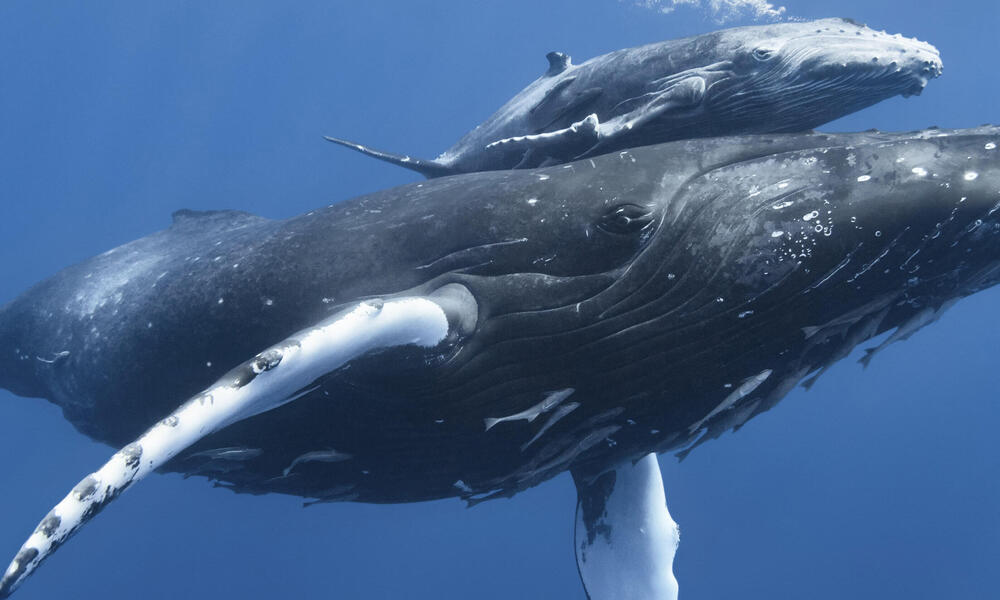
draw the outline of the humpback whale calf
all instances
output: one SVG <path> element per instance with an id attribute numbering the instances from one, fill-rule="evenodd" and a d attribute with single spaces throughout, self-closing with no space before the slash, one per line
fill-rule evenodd
<path id="1" fill-rule="evenodd" d="M 550 52 L 548 70 L 436 159 L 425 160 L 373 150 L 367 146 L 332 137 L 326 139 L 431 177 L 467 172 L 548 166 L 622 149 L 687 138 L 757 133 L 802 132 L 899 94 L 919 94 L 928 81 L 942 73 L 942 62 L 936 49 L 928 43 L 880 32 L 846 19 L 825 19 L 816 21 L 741 27 L 615 51 L 574 66 L 566 54 Z"/>
<path id="2" fill-rule="evenodd" d="M 667 508 L 654 453 L 685 449 L 770 409 L 793 387 L 874 335 L 895 330 L 903 340 L 955 301 L 1000 281 L 1000 127 L 904 133 L 794 134 L 687 140 L 623 151 L 546 169 L 467 174 L 385 190 L 278 222 L 235 211 L 176 213 L 171 227 L 67 268 L 0 308 L 0 386 L 23 396 L 48 398 L 81 432 L 122 449 L 70 491 L 32 532 L 0 579 L 0 597 L 7 597 L 52 552 L 130 486 L 155 469 L 204 474 L 206 460 L 227 465 L 207 472 L 222 485 L 247 493 L 285 493 L 321 501 L 406 502 L 458 496 L 472 503 L 513 495 L 569 469 L 578 489 L 575 550 L 581 577 L 590 598 L 671 598 L 678 593 L 671 566 L 679 535 Z"/>

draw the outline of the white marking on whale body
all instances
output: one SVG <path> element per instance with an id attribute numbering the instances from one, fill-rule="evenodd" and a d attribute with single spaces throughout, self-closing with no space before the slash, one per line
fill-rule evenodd
<path id="1" fill-rule="evenodd" d="M 564 400 L 574 393 L 575 388 L 566 388 L 549 393 L 541 402 L 513 415 L 495 418 L 484 418 L 485 431 L 489 431 L 493 427 L 500 423 L 521 420 L 532 422 L 540 415 L 551 410 L 560 404 Z"/>

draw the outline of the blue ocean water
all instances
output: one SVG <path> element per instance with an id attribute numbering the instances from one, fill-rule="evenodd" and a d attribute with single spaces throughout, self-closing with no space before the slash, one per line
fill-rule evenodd
<path id="1" fill-rule="evenodd" d="M 718 29 L 711 1 L 660 11 L 671 3 L 580 0 L 297 2 L 165 2 L 39 3 L 7 0 L 0 13 L 0 303 L 61 268 L 167 225 L 172 210 L 234 208 L 280 218 L 366 192 L 416 180 L 414 175 L 332 146 L 321 139 L 323 133 L 363 141 L 377 147 L 433 158 L 544 70 L 546 51 L 562 50 L 581 60 L 618 48 Z M 698 450 L 682 463 L 666 455 L 661 462 L 671 512 L 683 530 L 675 568 L 684 598 L 993 598 L 1000 583 L 1000 455 L 994 431 L 1000 424 L 997 307 L 1000 290 L 991 290 L 962 301 L 933 326 L 880 354 L 867 371 L 850 358 L 823 376 L 811 391 L 795 390 L 778 408 Z M 23 600 L 71 595 L 75 598 L 583 598 L 571 547 L 575 492 L 567 475 L 509 499 L 467 509 L 457 500 L 394 506 L 331 504 L 302 509 L 297 498 L 236 496 L 196 478 L 153 476 L 134 488 L 50 560 L 17 594 Z M 996 47 L 1000 8 L 993 0 L 956 0 L 950 3 L 892 0 L 788 1 L 784 17 L 845 16 L 934 43 L 942 52 L 946 72 L 918 98 L 895 98 L 822 128 L 831 131 L 964 127 L 998 121 Z M 0 560 L 12 555 L 49 507 L 111 452 L 74 431 L 53 405 L 0 392 Z"/>

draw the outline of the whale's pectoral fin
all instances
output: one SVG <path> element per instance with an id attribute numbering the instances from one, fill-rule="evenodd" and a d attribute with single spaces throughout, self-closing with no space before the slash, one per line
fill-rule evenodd
<path id="1" fill-rule="evenodd" d="M 604 93 L 603 88 L 597 87 L 588 88 L 581 91 L 571 91 L 568 86 L 574 81 L 576 77 L 567 77 L 551 88 L 545 95 L 530 111 L 535 124 L 534 134 L 544 133 L 554 129 L 564 129 L 563 124 L 572 123 L 584 116 L 589 114 L 593 105 Z"/>
<path id="2" fill-rule="evenodd" d="M 701 104 L 707 88 L 706 79 L 699 75 L 691 75 L 670 83 L 664 89 L 625 101 L 636 106 L 632 109 L 618 115 L 601 124 L 598 133 L 600 142 L 576 158 L 584 158 L 597 155 L 610 150 L 636 145 L 643 145 L 642 138 L 629 138 L 633 133 L 639 131 L 657 119 L 670 118 L 670 113 L 693 108 Z"/>
<path id="3" fill-rule="evenodd" d="M 450 284 L 429 295 L 362 302 L 295 334 L 262 352 L 234 369 L 149 429 L 139 438 L 116 453 L 100 469 L 84 478 L 40 523 L 21 548 L 0 581 L 0 599 L 9 596 L 38 565 L 89 520 L 131 485 L 197 441 L 233 423 L 293 401 L 314 382 L 361 356 L 390 347 L 411 346 L 443 351 L 474 330 L 477 312 L 475 300 L 464 286 Z"/>
<path id="4" fill-rule="evenodd" d="M 510 164 L 512 168 L 530 168 L 540 165 L 548 159 L 554 159 L 559 162 L 565 162 L 597 142 L 600 124 L 596 114 L 592 114 L 564 129 L 544 133 L 511 137 L 492 142 L 485 147 L 485 152 L 498 154 L 498 163 Z M 508 160 L 503 157 L 513 157 Z"/>
<path id="5" fill-rule="evenodd" d="M 434 160 L 419 159 L 408 156 L 381 151 L 347 140 L 327 136 L 323 136 L 326 140 L 354 150 L 363 154 L 419 173 L 428 178 L 433 178 L 456 174 L 458 171 L 446 165 Z"/>
<path id="6" fill-rule="evenodd" d="M 679 539 L 679 531 L 667 508 L 656 454 L 649 454 L 633 464 L 629 462 L 593 478 L 574 470 L 573 474 L 578 493 L 575 532 L 575 547 L 578 569 L 589 600 L 608 600 L 622 598 L 634 600 L 677 600 L 678 585 L 673 573 L 672 566 Z"/>

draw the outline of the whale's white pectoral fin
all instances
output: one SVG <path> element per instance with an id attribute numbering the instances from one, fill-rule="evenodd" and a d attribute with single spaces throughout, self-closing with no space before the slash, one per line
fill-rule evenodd
<path id="1" fill-rule="evenodd" d="M 671 569 L 679 540 L 679 531 L 667 508 L 656 454 L 649 454 L 634 464 L 626 463 L 593 479 L 574 472 L 574 479 L 578 492 L 575 532 L 575 547 L 578 569 L 589 600 L 627 599 L 632 600 L 677 600 L 678 584 Z"/>
<path id="2" fill-rule="evenodd" d="M 395 298 L 390 300 L 362 302 L 307 329 L 301 330 L 234 369 L 119 451 L 100 469 L 84 478 L 40 523 L 22 547 L 0 580 L 0 598 L 5 598 L 46 558 L 92 517 L 132 484 L 159 467 L 200 439 L 228 425 L 293 401 L 305 387 L 354 359 L 376 350 L 401 346 L 436 347 L 447 339 L 450 333 L 468 333 L 475 326 L 475 302 L 463 286 L 449 285 L 429 296 Z"/>
<path id="3" fill-rule="evenodd" d="M 551 146 L 571 145 L 597 141 L 597 132 L 600 126 L 599 120 L 596 114 L 591 114 L 585 118 L 565 128 L 549 132 L 505 138 L 490 143 L 485 146 L 485 150 L 501 149 L 505 150 L 514 149 L 543 148 Z"/>

